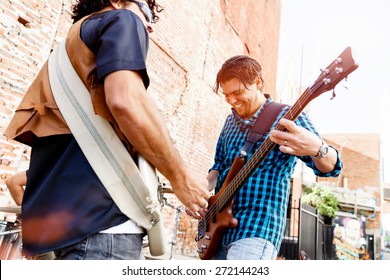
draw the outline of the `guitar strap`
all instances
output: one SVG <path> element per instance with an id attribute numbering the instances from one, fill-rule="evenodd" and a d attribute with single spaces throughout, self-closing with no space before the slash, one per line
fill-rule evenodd
<path id="1" fill-rule="evenodd" d="M 67 53 L 64 40 L 50 55 L 48 63 L 50 85 L 56 102 L 73 135 L 96 174 L 120 210 L 138 225 L 146 229 L 149 236 L 150 248 L 152 255 L 161 255 L 165 253 L 165 245 L 153 252 L 150 236 L 152 233 L 157 238 L 164 238 L 163 229 L 163 222 L 161 218 L 161 207 L 157 197 L 157 186 L 150 186 L 145 183 L 137 166 L 110 124 L 107 120 L 95 114 L 89 92 L 73 67 Z"/>
<path id="2" fill-rule="evenodd" d="M 255 123 L 248 134 L 246 141 L 240 151 L 240 155 L 246 156 L 252 149 L 254 144 L 260 140 L 265 137 L 280 112 L 281 112 L 282 108 L 286 106 L 285 104 L 275 102 L 271 102 L 266 105 L 260 113 Z"/>

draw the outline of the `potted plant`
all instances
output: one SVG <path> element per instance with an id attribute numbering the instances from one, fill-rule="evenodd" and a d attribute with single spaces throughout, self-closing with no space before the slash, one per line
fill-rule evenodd
<path id="1" fill-rule="evenodd" d="M 331 222 L 339 208 L 338 206 L 339 202 L 337 198 L 330 189 L 319 185 L 313 184 L 313 186 L 304 190 L 302 197 L 302 202 L 310 205 L 318 210 L 318 214 L 324 216 L 326 224 L 331 224 Z"/>

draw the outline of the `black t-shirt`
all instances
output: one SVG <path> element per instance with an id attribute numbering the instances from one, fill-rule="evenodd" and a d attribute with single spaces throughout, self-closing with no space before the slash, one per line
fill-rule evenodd
<path id="1" fill-rule="evenodd" d="M 97 75 L 101 82 L 107 74 L 119 70 L 135 70 L 140 72 L 146 89 L 149 84 L 149 79 L 146 70 L 146 60 L 149 43 L 149 38 L 148 33 L 144 25 L 137 15 L 130 11 L 121 9 L 100 13 L 93 15 L 82 24 L 81 31 L 81 38 L 88 47 L 96 56 Z"/>

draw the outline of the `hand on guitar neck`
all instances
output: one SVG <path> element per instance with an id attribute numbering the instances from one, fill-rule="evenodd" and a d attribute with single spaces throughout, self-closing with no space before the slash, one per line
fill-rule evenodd
<path id="1" fill-rule="evenodd" d="M 313 134 L 306 129 L 302 127 L 296 125 L 293 121 L 286 119 L 282 118 L 279 122 L 280 125 L 284 127 L 287 131 L 274 130 L 270 131 L 270 135 L 269 137 L 271 141 L 279 145 L 279 149 L 284 153 L 291 154 L 297 156 L 308 156 L 315 157 L 320 149 L 324 142 L 317 136 Z M 316 166 L 321 172 L 326 173 L 332 171 L 337 158 L 337 154 L 336 150 L 332 148 L 328 150 L 327 156 L 320 160 L 316 160 L 315 163 Z"/>
<path id="2" fill-rule="evenodd" d="M 175 184 L 171 181 L 172 190 L 180 201 L 185 205 L 187 214 L 197 219 L 205 216 L 205 209 L 207 209 L 209 197 L 212 195 L 202 186 L 207 186 L 207 179 L 201 174 L 197 172 L 191 170 L 187 172 L 188 176 L 184 184 Z M 198 183 L 201 182 L 201 184 Z"/>

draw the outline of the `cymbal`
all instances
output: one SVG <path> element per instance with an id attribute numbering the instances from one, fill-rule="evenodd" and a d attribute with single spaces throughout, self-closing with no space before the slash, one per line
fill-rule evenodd
<path id="1" fill-rule="evenodd" d="M 21 214 L 21 206 L 6 206 L 4 207 L 0 207 L 0 212 L 5 212 L 10 213 Z"/>

